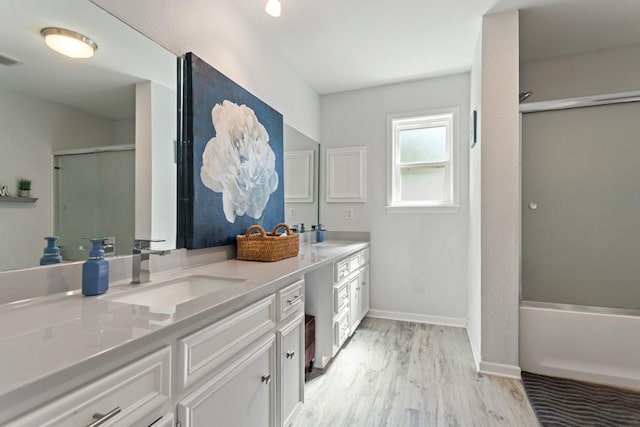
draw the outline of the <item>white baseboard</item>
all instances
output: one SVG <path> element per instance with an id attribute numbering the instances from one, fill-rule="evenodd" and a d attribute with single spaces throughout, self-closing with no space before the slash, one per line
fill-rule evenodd
<path id="1" fill-rule="evenodd" d="M 477 349 L 474 345 L 473 341 L 471 338 L 471 333 L 468 325 L 466 329 L 468 337 L 468 339 L 470 344 L 473 360 L 474 358 L 474 364 L 476 371 L 480 372 L 480 356 L 479 349 Z"/>
<path id="2" fill-rule="evenodd" d="M 429 324 L 448 326 L 466 328 L 467 326 L 467 320 L 463 318 L 457 318 L 409 313 L 394 312 L 381 310 L 370 310 L 367 314 L 368 317 L 392 320 L 404 321 Z"/>
<path id="3" fill-rule="evenodd" d="M 479 373 L 483 375 L 487 375 L 505 377 L 510 378 L 521 379 L 521 370 L 519 366 L 509 365 L 480 361 L 479 364 Z"/>

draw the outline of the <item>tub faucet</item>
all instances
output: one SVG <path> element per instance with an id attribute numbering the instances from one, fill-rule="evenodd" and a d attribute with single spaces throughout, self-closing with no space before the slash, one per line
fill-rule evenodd
<path id="1" fill-rule="evenodd" d="M 152 250 L 150 246 L 152 242 L 164 242 L 164 240 L 151 240 L 135 239 L 133 244 L 132 271 L 132 279 L 131 284 L 134 285 L 144 283 L 150 281 L 149 258 L 151 254 L 164 255 L 169 254 L 171 250 Z"/>

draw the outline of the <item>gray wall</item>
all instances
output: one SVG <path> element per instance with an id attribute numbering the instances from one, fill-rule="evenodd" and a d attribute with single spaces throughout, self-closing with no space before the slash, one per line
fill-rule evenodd
<path id="1" fill-rule="evenodd" d="M 469 73 L 460 74 L 328 95 L 321 97 L 321 133 L 322 149 L 336 147 L 367 146 L 367 203 L 326 203 L 322 194 L 320 219 L 329 230 L 371 231 L 371 309 L 413 315 L 416 320 L 439 316 L 464 325 L 467 311 L 468 251 L 468 201 Z M 414 214 L 386 213 L 386 179 L 387 115 L 458 106 L 457 140 L 461 161 L 458 168 L 460 184 L 460 211 L 452 213 L 428 213 Z M 346 208 L 353 208 L 354 220 L 346 219 Z"/>
<path id="2" fill-rule="evenodd" d="M 610 93 L 640 90 L 640 45 L 636 45 L 615 49 L 602 50 L 579 55 L 574 55 L 530 62 L 522 64 L 520 68 L 520 91 L 534 91 L 527 102 L 531 102 Z"/>

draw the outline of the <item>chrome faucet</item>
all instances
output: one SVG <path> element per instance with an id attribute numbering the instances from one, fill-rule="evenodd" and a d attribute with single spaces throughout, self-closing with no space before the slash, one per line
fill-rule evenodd
<path id="1" fill-rule="evenodd" d="M 164 240 L 151 240 L 135 239 L 133 246 L 132 269 L 132 279 L 131 284 L 141 284 L 150 281 L 149 258 L 151 254 L 164 255 L 169 254 L 171 250 L 152 250 L 150 246 L 152 242 L 164 242 Z"/>

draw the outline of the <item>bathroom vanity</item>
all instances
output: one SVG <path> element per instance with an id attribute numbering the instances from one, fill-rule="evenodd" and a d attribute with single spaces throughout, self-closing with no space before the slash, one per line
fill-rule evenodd
<path id="1" fill-rule="evenodd" d="M 322 366 L 334 355 L 368 309 L 367 270 L 368 242 L 331 240 L 321 244 L 301 243 L 300 256 L 273 263 L 246 262 L 234 259 L 193 267 L 153 273 L 151 282 L 135 287 L 124 281 L 112 284 L 108 293 L 98 297 L 83 297 L 79 290 L 0 305 L 0 424 L 12 426 L 94 425 L 187 426 L 229 425 L 242 426 L 287 426 L 304 401 L 304 307 L 316 313 L 317 349 L 331 347 L 331 352 L 316 358 Z M 318 330 L 332 330 L 326 335 Z"/>

